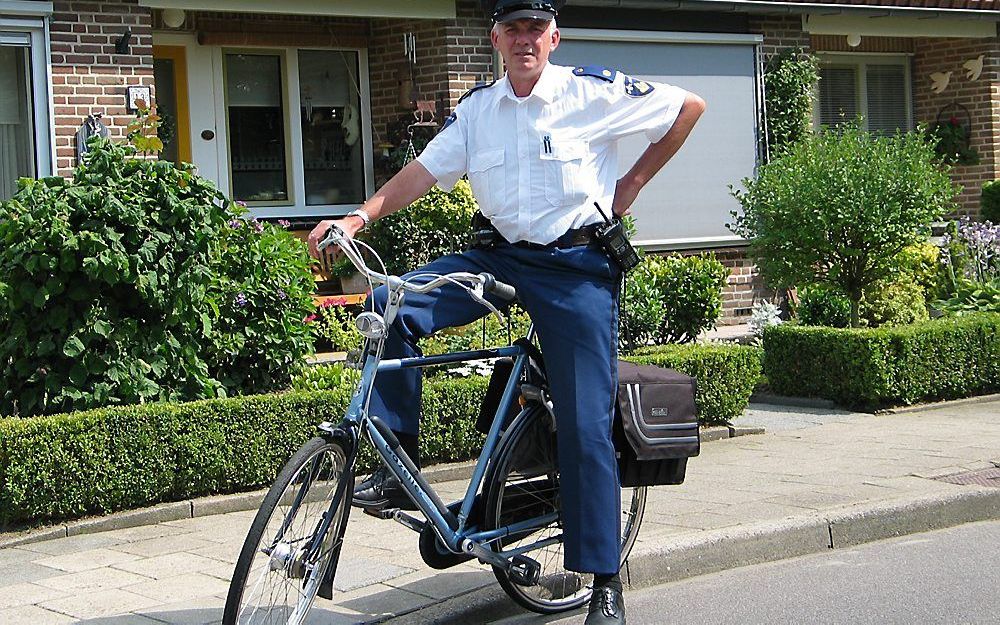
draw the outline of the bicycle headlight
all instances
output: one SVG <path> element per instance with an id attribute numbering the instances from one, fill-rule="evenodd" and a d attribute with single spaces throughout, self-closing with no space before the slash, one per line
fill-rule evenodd
<path id="1" fill-rule="evenodd" d="M 355 319 L 355 324 L 361 334 L 369 339 L 376 340 L 383 339 L 386 335 L 386 327 L 383 319 L 377 314 L 373 312 L 363 312 Z"/>

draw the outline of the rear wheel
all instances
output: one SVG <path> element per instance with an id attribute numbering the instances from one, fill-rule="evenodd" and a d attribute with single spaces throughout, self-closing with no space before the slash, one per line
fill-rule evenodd
<path id="1" fill-rule="evenodd" d="M 325 581 L 329 585 L 336 570 L 349 513 L 354 480 L 352 471 L 347 466 L 348 453 L 341 441 L 317 437 L 308 441 L 295 453 L 279 474 L 264 500 L 251 526 L 234 570 L 223 618 L 223 625 L 247 625 L 261 623 L 301 624 Z M 333 515 L 328 531 L 320 538 L 316 535 L 327 515 Z M 318 539 L 324 544 L 317 550 L 311 549 Z"/>
<path id="2" fill-rule="evenodd" d="M 564 547 L 561 539 L 562 529 L 555 435 L 550 416 L 541 406 L 529 405 L 514 422 L 498 455 L 497 467 L 489 483 L 485 527 L 491 529 L 553 513 L 560 515 L 554 522 L 529 533 L 522 533 L 502 539 L 501 545 L 504 550 L 514 549 L 547 539 L 558 539 L 552 544 L 536 548 L 524 554 L 541 564 L 538 584 L 531 586 L 521 586 L 512 581 L 505 570 L 494 566 L 494 573 L 506 593 L 520 605 L 532 611 L 545 614 L 575 609 L 586 603 L 591 596 L 593 576 L 564 569 Z M 643 515 L 646 497 L 646 488 L 623 488 L 621 495 L 622 512 L 621 527 L 621 563 L 625 561 L 635 541 Z"/>

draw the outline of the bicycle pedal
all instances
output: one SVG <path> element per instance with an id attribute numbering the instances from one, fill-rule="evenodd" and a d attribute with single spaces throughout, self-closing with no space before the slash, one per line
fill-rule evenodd
<path id="1" fill-rule="evenodd" d="M 508 576 L 511 581 L 521 586 L 534 586 L 538 584 L 540 573 L 540 564 L 536 561 L 524 555 L 517 555 L 511 559 L 508 570 Z"/>
<path id="2" fill-rule="evenodd" d="M 384 520 L 394 519 L 395 515 L 400 509 L 398 508 L 382 508 L 378 509 L 370 508 L 362 508 L 364 513 L 379 519 Z"/>

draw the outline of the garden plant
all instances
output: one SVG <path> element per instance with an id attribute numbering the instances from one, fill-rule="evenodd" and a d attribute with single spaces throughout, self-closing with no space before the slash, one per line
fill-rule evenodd
<path id="1" fill-rule="evenodd" d="M 952 210 L 957 189 L 921 132 L 910 132 L 887 137 L 873 135 L 854 123 L 805 137 L 781 155 L 761 167 L 757 178 L 742 181 L 746 189 L 733 191 L 744 212 L 735 213 L 731 230 L 750 241 L 750 251 L 768 282 L 777 287 L 820 285 L 833 288 L 844 294 L 850 302 L 850 326 L 861 326 L 861 303 L 866 292 L 898 275 L 903 249 L 927 240 L 933 223 Z"/>

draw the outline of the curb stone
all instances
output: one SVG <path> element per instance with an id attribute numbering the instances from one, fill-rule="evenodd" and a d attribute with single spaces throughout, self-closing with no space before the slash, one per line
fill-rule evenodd
<path id="1" fill-rule="evenodd" d="M 778 395 L 767 392 L 756 392 L 751 395 L 750 400 L 751 405 L 755 403 L 809 408 L 828 409 L 836 409 L 839 407 L 831 400 L 816 398 Z"/>
<path id="2" fill-rule="evenodd" d="M 890 408 L 876 410 L 874 414 L 879 415 L 900 414 L 925 411 L 944 408 L 955 405 L 959 405 L 981 403 L 1000 400 L 1000 393 L 982 395 L 964 398 L 928 403 L 917 404 L 910 406 L 905 406 Z"/>
<path id="3" fill-rule="evenodd" d="M 119 512 L 100 517 L 87 518 L 50 527 L 0 534 L 0 549 L 82 534 L 87 534 L 198 517 L 258 509 L 266 493 L 265 489 L 244 493 L 211 496 L 176 502 L 165 503 L 142 509 Z M 422 473 L 431 484 L 471 478 L 475 464 L 474 460 L 431 467 Z M 701 430 L 702 443 L 740 436 L 764 433 L 764 427 L 712 426 Z"/>
<path id="4" fill-rule="evenodd" d="M 949 527 L 971 522 L 1000 519 L 1000 489 L 985 487 L 965 487 L 963 491 L 862 504 L 826 513 L 807 515 L 714 530 L 678 537 L 666 545 L 645 553 L 633 554 L 624 568 L 629 588 L 647 587 L 735 568 L 855 546 L 870 542 Z M 391 625 L 463 625 L 481 616 L 491 621 L 526 613 L 495 586 L 445 599 L 435 605 L 383 621 Z"/>

